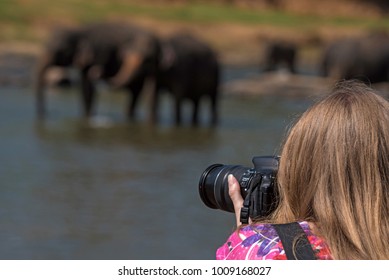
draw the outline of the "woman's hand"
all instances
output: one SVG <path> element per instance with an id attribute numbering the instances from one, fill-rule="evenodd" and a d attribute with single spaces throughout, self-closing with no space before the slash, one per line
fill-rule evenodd
<path id="1" fill-rule="evenodd" d="M 239 183 L 236 179 L 232 174 L 228 174 L 228 179 L 229 195 L 232 201 L 234 206 L 234 210 L 236 218 L 236 222 L 238 227 L 241 225 L 240 216 L 241 209 L 243 205 L 243 201 L 244 201 L 240 191 L 240 187 Z"/>

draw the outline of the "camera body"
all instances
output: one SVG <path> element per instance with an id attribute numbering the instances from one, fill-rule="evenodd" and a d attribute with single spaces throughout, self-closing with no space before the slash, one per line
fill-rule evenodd
<path id="1" fill-rule="evenodd" d="M 248 223 L 249 218 L 264 217 L 268 215 L 274 210 L 277 205 L 276 176 L 278 169 L 279 157 L 273 156 L 257 156 L 252 159 L 254 167 L 252 168 L 236 165 L 232 165 L 214 164 L 208 167 L 203 173 L 200 178 L 199 185 L 199 193 L 204 204 L 213 209 L 219 209 L 230 212 L 234 212 L 233 204 L 228 193 L 228 175 L 231 174 L 238 180 L 241 188 L 241 194 L 244 200 L 240 215 L 241 222 L 244 224 Z"/>

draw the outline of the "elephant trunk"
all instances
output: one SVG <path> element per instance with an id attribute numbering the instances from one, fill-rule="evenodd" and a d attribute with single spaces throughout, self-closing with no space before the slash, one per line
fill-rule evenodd
<path id="1" fill-rule="evenodd" d="M 46 73 L 51 64 L 51 60 L 46 54 L 39 62 L 37 66 L 36 73 L 35 89 L 36 97 L 36 106 L 37 114 L 38 118 L 42 119 L 44 118 L 46 113 L 45 102 L 45 93 L 44 95 L 45 79 Z"/>
<path id="2" fill-rule="evenodd" d="M 131 82 L 134 78 L 134 77 L 139 70 L 143 62 L 143 58 L 141 54 L 132 52 L 133 53 L 126 53 L 123 58 L 122 64 L 115 76 L 110 79 L 111 84 L 115 87 L 119 88 L 124 86 Z"/>

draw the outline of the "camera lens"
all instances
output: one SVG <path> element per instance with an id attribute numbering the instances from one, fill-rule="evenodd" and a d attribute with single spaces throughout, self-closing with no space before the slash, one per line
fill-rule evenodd
<path id="1" fill-rule="evenodd" d="M 199 190 L 200 196 L 205 205 L 211 208 L 215 209 L 219 209 L 230 212 L 234 212 L 233 204 L 229 196 L 228 191 L 228 175 L 233 174 L 236 179 L 240 182 L 243 175 L 249 168 L 237 165 L 233 165 L 213 164 L 206 169 L 203 173 L 200 178 L 199 185 Z M 246 195 L 245 190 L 242 187 L 241 192 L 243 199 Z"/>

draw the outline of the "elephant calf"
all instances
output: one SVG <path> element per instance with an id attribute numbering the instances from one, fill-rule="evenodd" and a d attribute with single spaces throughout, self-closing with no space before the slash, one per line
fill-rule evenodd
<path id="1" fill-rule="evenodd" d="M 265 48 L 264 55 L 264 71 L 274 71 L 280 67 L 284 66 L 290 73 L 296 73 L 296 67 L 297 47 L 294 43 L 280 40 L 276 40 L 268 43 Z"/>
<path id="2" fill-rule="evenodd" d="M 218 123 L 218 113 L 217 109 L 218 97 L 218 91 L 220 75 L 220 67 L 216 53 L 209 45 L 194 36 L 189 34 L 179 33 L 163 40 L 161 44 L 162 54 L 160 62 L 157 83 L 158 90 L 157 95 L 164 90 L 169 91 L 174 98 L 175 104 L 175 123 L 179 126 L 182 122 L 182 106 L 184 101 L 187 100 L 191 102 L 193 106 L 191 121 L 193 125 L 197 125 L 198 121 L 199 103 L 204 96 L 210 99 L 210 121 L 213 126 Z M 156 95 L 155 106 L 157 106 L 157 97 Z M 156 114 L 153 119 L 157 119 Z"/>

